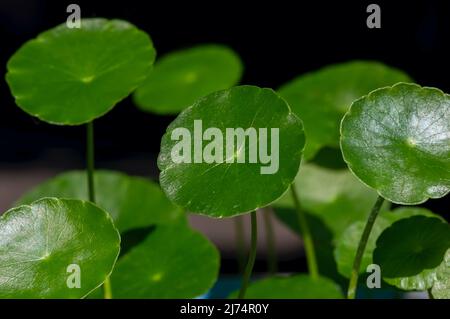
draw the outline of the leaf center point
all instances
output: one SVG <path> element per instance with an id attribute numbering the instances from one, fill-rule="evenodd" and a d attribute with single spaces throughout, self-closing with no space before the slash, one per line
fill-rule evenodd
<path id="1" fill-rule="evenodd" d="M 161 272 L 159 272 L 154 274 L 150 277 L 151 281 L 156 282 L 160 281 L 162 279 L 163 275 Z"/>
<path id="2" fill-rule="evenodd" d="M 184 79 L 186 83 L 192 83 L 196 81 L 198 77 L 196 73 L 194 72 L 190 72 L 185 75 Z"/>
<path id="3" fill-rule="evenodd" d="M 407 137 L 406 144 L 410 147 L 414 147 L 417 145 L 417 141 L 414 138 L 410 137 L 408 139 Z"/>
<path id="4" fill-rule="evenodd" d="M 85 76 L 81 78 L 81 81 L 84 83 L 90 83 L 94 80 L 95 76 L 93 75 L 89 75 L 91 76 Z"/>

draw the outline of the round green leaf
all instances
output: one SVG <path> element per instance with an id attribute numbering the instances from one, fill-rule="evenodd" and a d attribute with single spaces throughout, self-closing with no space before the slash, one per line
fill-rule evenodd
<path id="1" fill-rule="evenodd" d="M 349 167 L 362 182 L 378 191 L 380 195 L 392 202 L 402 204 L 416 204 L 424 202 L 429 198 L 439 198 L 447 194 L 450 190 L 450 97 L 437 89 L 431 88 L 423 88 L 414 84 L 401 83 L 394 86 L 375 90 L 368 95 L 354 102 L 342 121 L 341 130 L 341 146 L 344 158 Z"/>
<path id="2" fill-rule="evenodd" d="M 434 283 L 432 290 L 432 294 L 435 299 L 450 299 L 450 248 L 446 253 L 444 260 L 436 273 L 436 280 Z"/>
<path id="3" fill-rule="evenodd" d="M 294 113 L 298 115 L 304 122 L 307 139 L 305 150 L 305 159 L 311 159 L 319 149 L 325 146 L 337 147 L 339 143 L 339 125 L 342 117 L 354 100 L 377 88 L 392 85 L 398 82 L 411 82 L 409 76 L 399 70 L 387 66 L 378 62 L 368 61 L 353 61 L 325 67 L 317 71 L 302 75 L 282 86 L 279 90 L 280 95 L 290 104 Z"/>
<path id="4" fill-rule="evenodd" d="M 414 216 L 409 218 L 400 220 L 394 223 L 381 234 L 376 243 L 376 248 L 373 254 L 374 262 L 380 266 L 382 273 L 383 279 L 390 284 L 405 290 L 423 290 L 431 288 L 436 280 L 437 274 L 441 265 L 447 266 L 442 263 L 446 252 L 450 247 L 450 225 L 441 219 L 422 216 Z"/>
<path id="5" fill-rule="evenodd" d="M 207 240 L 203 235 L 184 226 L 158 226 L 155 231 L 150 234 L 145 241 L 140 244 L 119 260 L 111 277 L 114 298 L 191 298 L 198 297 L 212 287 L 217 278 L 219 269 L 219 253 L 212 243 Z"/>
<path id="6" fill-rule="evenodd" d="M 302 208 L 309 213 L 320 218 L 331 231 L 334 238 L 340 236 L 345 229 L 351 224 L 356 221 L 361 221 L 365 220 L 377 196 L 376 192 L 362 184 L 347 169 L 343 170 L 334 170 L 320 167 L 314 164 L 303 163 L 295 180 L 295 187 L 299 195 Z M 287 207 L 294 208 L 294 204 L 292 199 L 292 195 L 289 191 L 279 200 L 274 203 L 275 207 Z"/>
<path id="7" fill-rule="evenodd" d="M 119 253 L 120 237 L 109 215 L 103 210 L 88 202 L 77 200 L 67 200 L 52 198 L 45 198 L 26 206 L 20 206 L 7 211 L 0 219 L 0 298 L 80 298 L 85 296 L 90 292 L 101 285 L 111 272 Z M 79 288 L 72 286 L 76 283 L 73 274 L 79 274 Z"/>
<path id="8" fill-rule="evenodd" d="M 209 44 L 210 45 L 202 45 L 170 53 L 158 60 L 150 74 L 143 84 L 137 89 L 134 95 L 134 101 L 142 110 L 162 114 L 175 114 L 180 112 L 200 98 L 215 91 L 227 89 L 237 84 L 240 79 L 242 72 L 242 65 L 238 55 L 226 46 Z"/>
<path id="9" fill-rule="evenodd" d="M 376 246 L 376 242 L 382 232 L 391 225 L 398 220 L 420 215 L 421 216 L 436 217 L 438 216 L 423 208 L 406 207 L 404 208 L 398 208 L 391 212 L 382 212 L 378 217 L 373 227 L 366 246 L 361 263 L 360 269 L 360 273 L 365 273 L 367 266 L 373 263 L 373 259 L 372 257 Z M 363 232 L 366 222 L 364 221 L 357 221 L 349 226 L 341 235 L 337 240 L 336 246 L 334 252 L 335 259 L 337 263 L 339 273 L 347 278 L 350 277 L 357 248 Z"/>
<path id="10" fill-rule="evenodd" d="M 94 185 L 96 192 L 96 204 L 110 213 L 116 226 L 121 233 L 134 228 L 140 228 L 152 225 L 172 223 L 181 217 L 183 213 L 181 209 L 173 205 L 166 197 L 157 184 L 149 180 L 138 177 L 131 177 L 119 172 L 104 170 L 96 170 L 94 176 Z M 38 186 L 27 193 L 19 200 L 18 204 L 28 204 L 40 198 L 47 196 L 66 198 L 83 199 L 88 200 L 87 177 L 86 172 L 82 171 L 72 171 L 61 174 Z"/>
<path id="11" fill-rule="evenodd" d="M 338 285 L 329 279 L 322 277 L 314 279 L 307 275 L 301 274 L 289 277 L 281 277 L 277 276 L 264 279 L 254 282 L 248 287 L 245 297 L 247 299 L 340 299 L 344 297 Z"/>
<path id="12" fill-rule="evenodd" d="M 149 72 L 155 57 L 155 51 L 148 35 L 127 22 L 119 20 L 93 19 L 82 19 L 80 28 L 68 28 L 65 23 L 42 33 L 38 37 L 27 42 L 8 61 L 6 79 L 19 107 L 29 114 L 52 124 L 77 125 L 89 122 L 108 112 L 116 104 L 132 92 L 145 78 Z"/>
<path id="13" fill-rule="evenodd" d="M 201 99 L 184 111 L 171 123 L 162 139 L 158 165 L 161 171 L 160 182 L 163 189 L 171 200 L 192 212 L 217 217 L 227 217 L 248 212 L 267 205 L 277 199 L 287 190 L 297 173 L 300 163 L 304 142 L 302 122 L 290 110 L 288 104 L 273 91 L 252 86 L 239 86 L 231 89 L 213 93 Z M 233 131 L 240 128 L 243 132 L 248 129 L 254 133 L 237 142 L 227 137 L 226 130 Z M 173 159 L 172 156 L 182 143 L 188 151 L 182 151 L 182 161 Z M 196 144 L 202 142 L 202 131 L 211 133 L 211 140 L 203 141 L 203 146 Z M 184 135 L 182 139 L 172 140 L 173 135 L 177 136 L 181 129 Z M 251 149 L 255 150 L 253 162 L 249 155 Z M 194 126 L 194 121 L 200 121 L 203 128 Z M 260 156 L 269 154 L 269 160 Z M 215 145 L 215 152 L 211 151 L 211 145 Z"/>

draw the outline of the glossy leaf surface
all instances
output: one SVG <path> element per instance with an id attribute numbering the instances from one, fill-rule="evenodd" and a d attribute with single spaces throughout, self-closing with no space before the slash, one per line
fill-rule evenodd
<path id="1" fill-rule="evenodd" d="M 28 206 L 20 206 L 7 211 L 0 219 L 0 298 L 79 298 L 83 297 L 96 288 L 100 286 L 111 272 L 119 253 L 120 237 L 109 215 L 101 209 L 88 202 L 77 200 L 67 200 L 52 198 L 46 198 L 35 202 Z"/>
<path id="2" fill-rule="evenodd" d="M 81 19 L 81 28 L 68 28 L 65 23 L 42 33 L 38 37 L 27 42 L 10 58 L 7 66 L 8 72 L 6 78 L 18 106 L 29 114 L 52 124 L 75 125 L 86 123 L 107 113 L 116 104 L 131 93 L 147 76 L 155 57 L 155 51 L 148 35 L 126 21 L 98 19 Z"/>
<path id="3" fill-rule="evenodd" d="M 450 190 L 450 97 L 437 89 L 431 88 L 423 88 L 417 85 L 401 83 L 391 87 L 375 90 L 368 95 L 354 102 L 348 112 L 343 119 L 341 127 L 341 147 L 344 158 L 349 167 L 362 182 L 378 191 L 380 195 L 392 202 L 402 204 L 419 204 L 430 198 L 440 198 L 447 194 Z"/>
<path id="4" fill-rule="evenodd" d="M 299 168 L 304 142 L 304 137 L 302 123 L 290 110 L 287 104 L 274 91 L 251 86 L 241 86 L 213 93 L 199 100 L 195 104 L 184 111 L 171 123 L 162 139 L 161 150 L 158 160 L 158 165 L 161 171 L 160 178 L 161 186 L 171 200 L 190 211 L 215 217 L 227 217 L 248 212 L 264 206 L 279 198 L 287 189 L 295 177 Z M 227 142 L 227 129 L 235 130 L 239 128 L 243 131 L 251 128 L 256 133 L 251 144 L 247 135 L 240 143 L 237 138 Z M 182 152 L 182 161 L 174 160 L 173 154 L 183 140 L 188 142 L 187 151 Z M 196 148 L 196 143 L 202 143 L 203 132 L 211 128 L 215 130 L 210 132 L 213 137 Z M 250 147 L 257 147 L 255 163 L 250 161 Z M 260 151 L 271 158 L 263 164 Z M 180 142 L 176 137 L 183 129 L 183 138 Z M 201 119 L 202 130 L 193 123 Z M 265 153 L 261 145 L 266 146 L 269 151 Z M 215 152 L 210 149 L 211 145 L 216 145 Z M 266 128 L 266 136 L 260 132 Z M 278 142 L 278 147 L 272 146 Z M 208 147 L 212 155 L 207 152 Z M 214 160 L 206 162 L 208 158 Z"/>
<path id="5" fill-rule="evenodd" d="M 433 285 L 432 290 L 432 294 L 435 299 L 450 299 L 450 249 L 448 249 L 444 259 L 436 274 L 436 279 Z"/>

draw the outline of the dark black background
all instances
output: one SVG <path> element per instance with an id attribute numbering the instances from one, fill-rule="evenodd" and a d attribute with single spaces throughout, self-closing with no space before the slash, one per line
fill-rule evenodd
<path id="1" fill-rule="evenodd" d="M 16 107 L 4 79 L 6 61 L 24 42 L 41 32 L 65 21 L 67 17 L 66 6 L 73 1 L 81 6 L 82 17 L 95 17 L 118 18 L 128 20 L 151 35 L 159 55 L 177 49 L 205 42 L 214 42 L 227 44 L 239 53 L 245 65 L 245 71 L 242 83 L 275 88 L 299 74 L 316 69 L 327 64 L 356 59 L 375 59 L 407 71 L 420 85 L 435 86 L 450 93 L 449 61 L 450 57 L 450 1 L 425 1 L 421 2 L 401 1 L 248 1 L 155 1 L 137 0 L 115 1 L 90 1 L 0 0 L 0 72 L 2 76 L 0 83 L 0 166 L 29 165 L 58 167 L 62 169 L 83 167 L 84 145 L 84 128 L 51 126 L 32 118 Z M 96 121 L 97 166 L 119 168 L 137 174 L 157 176 L 155 159 L 159 150 L 160 137 L 172 119 L 139 112 L 128 97 L 116 106 L 109 114 Z M 366 6 L 373 2 L 381 5 L 382 29 L 368 29 L 366 25 Z M 429 201 L 426 205 L 437 212 L 448 214 L 450 204 L 448 199 Z"/>

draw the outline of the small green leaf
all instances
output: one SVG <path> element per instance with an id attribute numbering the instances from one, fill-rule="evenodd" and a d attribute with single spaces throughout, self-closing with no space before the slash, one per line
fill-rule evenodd
<path id="1" fill-rule="evenodd" d="M 422 216 L 414 216 L 409 218 L 400 220 L 394 223 L 381 234 L 376 243 L 376 248 L 373 255 L 374 262 L 380 266 L 382 273 L 383 279 L 390 284 L 405 290 L 424 290 L 432 287 L 436 279 L 437 274 L 441 265 L 443 260 L 447 250 L 450 248 L 450 225 L 441 219 Z"/>
<path id="2" fill-rule="evenodd" d="M 368 265 L 373 263 L 373 252 L 376 246 L 376 242 L 382 232 L 396 221 L 414 216 L 421 216 L 436 217 L 438 216 L 423 208 L 405 207 L 403 208 L 398 208 L 391 212 L 382 212 L 378 217 L 373 227 L 361 262 L 360 273 L 365 273 Z M 349 226 L 341 235 L 337 240 L 337 243 L 334 252 L 335 259 L 337 263 L 339 273 L 349 279 L 352 269 L 353 263 L 359 242 L 361 238 L 365 225 L 365 221 L 357 221 Z"/>
<path id="3" fill-rule="evenodd" d="M 53 124 L 70 125 L 77 125 L 89 122 L 108 112 L 116 104 L 131 93 L 147 76 L 155 57 L 155 51 L 148 35 L 127 22 L 119 20 L 93 19 L 82 19 L 80 28 L 68 28 L 65 23 L 42 33 L 38 37 L 27 42 L 10 58 L 7 67 L 8 71 L 6 78 L 18 106 L 31 115 Z"/>
<path id="4" fill-rule="evenodd" d="M 341 235 L 344 230 L 352 223 L 356 221 L 365 220 L 377 196 L 376 192 L 361 184 L 347 169 L 343 170 L 334 170 L 320 167 L 314 164 L 303 163 L 295 180 L 295 187 L 299 195 L 301 204 L 303 209 L 313 215 L 319 217 L 332 232 L 334 238 Z M 286 193 L 281 199 L 274 203 L 274 207 L 285 207 L 294 208 L 294 204 L 290 193 Z"/>
<path id="5" fill-rule="evenodd" d="M 341 147 L 344 158 L 349 167 L 362 182 L 378 191 L 380 195 L 392 202 L 402 204 L 419 204 L 430 198 L 439 198 L 445 196 L 450 190 L 450 96 L 435 88 L 423 88 L 414 84 L 401 83 L 394 86 L 375 90 L 368 95 L 354 102 L 342 121 L 341 130 Z"/>
<path id="6" fill-rule="evenodd" d="M 248 288 L 245 297 L 247 299 L 340 299 L 344 297 L 338 285 L 329 279 L 321 277 L 314 279 L 307 275 L 302 274 L 289 277 L 276 276 L 253 282 Z M 234 293 L 233 297 L 238 294 Z"/>
<path id="7" fill-rule="evenodd" d="M 304 122 L 307 139 L 305 150 L 305 158 L 310 160 L 318 150 L 325 146 L 338 147 L 339 143 L 339 126 L 341 118 L 350 106 L 351 102 L 377 88 L 392 85 L 398 82 L 408 82 L 412 81 L 404 72 L 377 62 L 369 61 L 353 61 L 325 67 L 317 71 L 302 75 L 282 86 L 279 90 L 280 95 L 285 98 L 292 108 L 293 112 L 299 116 Z"/>
<path id="8" fill-rule="evenodd" d="M 140 244 L 119 260 L 111 277 L 114 298 L 191 298 L 198 297 L 212 287 L 217 278 L 219 269 L 219 254 L 216 248 L 203 235 L 184 226 L 158 226 L 155 231 L 150 234 L 145 241 Z"/>
<path id="9" fill-rule="evenodd" d="M 296 175 L 299 168 L 304 142 L 302 122 L 290 111 L 288 104 L 273 91 L 252 86 L 239 86 L 231 89 L 213 93 L 201 99 L 184 111 L 171 123 L 162 139 L 158 165 L 161 171 L 160 182 L 163 189 L 171 200 L 192 212 L 217 217 L 227 217 L 248 212 L 267 205 L 281 196 L 288 188 Z M 243 130 L 252 129 L 254 133 L 252 140 L 245 135 L 244 142 L 236 142 L 226 137 L 226 129 L 234 130 L 239 128 Z M 188 150 L 183 152 L 183 161 L 174 161 L 173 156 L 174 147 L 178 147 L 182 142 Z M 203 131 L 211 129 L 214 134 L 211 141 L 204 141 L 202 146 Z M 208 153 L 203 151 L 204 146 L 206 151 L 212 145 L 216 145 L 213 160 L 208 162 Z M 269 159 L 264 165 L 261 159 L 261 153 L 266 155 L 261 145 L 266 146 Z M 184 135 L 182 141 L 172 140 L 172 134 L 182 131 Z M 250 162 L 250 148 L 258 148 L 255 154 L 256 162 Z M 266 130 L 265 136 L 260 132 Z"/>
<path id="10" fill-rule="evenodd" d="M 131 177 L 118 172 L 103 170 L 96 170 L 94 177 L 94 185 L 96 192 L 96 204 L 110 213 L 117 227 L 121 233 L 131 229 L 144 227 L 159 224 L 167 224 L 172 223 L 181 218 L 183 214 L 181 208 L 174 206 L 166 197 L 157 184 L 149 180 L 138 177 Z M 82 171 L 72 171 L 61 174 L 38 186 L 27 193 L 19 200 L 18 204 L 28 204 L 42 197 L 48 196 L 64 198 L 84 199 L 88 199 L 87 179 L 86 172 Z"/>
<path id="11" fill-rule="evenodd" d="M 88 202 L 77 200 L 67 200 L 52 198 L 46 198 L 35 202 L 28 206 L 20 206 L 7 211 L 0 219 L 0 298 L 81 298 L 101 285 L 111 272 L 119 253 L 120 237 L 109 215 L 103 210 Z M 79 275 L 79 288 L 72 286 L 78 279 L 71 278 L 77 271 Z"/>
<path id="12" fill-rule="evenodd" d="M 237 84 L 242 74 L 242 64 L 237 54 L 226 46 L 209 44 L 210 45 L 201 45 L 191 48 L 169 53 L 158 60 L 149 76 L 146 80 L 136 91 L 134 95 L 134 101 L 142 110 L 162 114 L 177 114 L 192 104 L 198 99 L 215 91 L 227 89 Z"/>
<path id="13" fill-rule="evenodd" d="M 446 253 L 444 260 L 436 273 L 436 279 L 433 286 L 432 291 L 432 296 L 436 299 L 450 299 L 450 248 Z"/>

